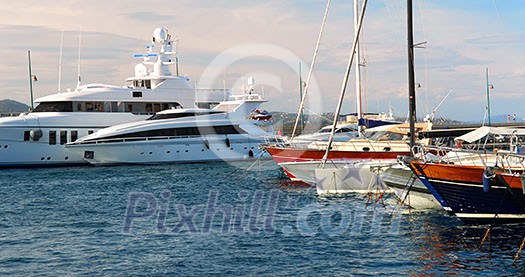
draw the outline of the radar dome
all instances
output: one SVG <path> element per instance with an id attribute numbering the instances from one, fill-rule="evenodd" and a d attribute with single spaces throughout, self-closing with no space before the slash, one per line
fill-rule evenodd
<path id="1" fill-rule="evenodd" d="M 161 27 L 162 28 L 156 28 L 153 33 L 153 36 L 156 41 L 162 42 L 166 40 L 167 38 L 167 31 L 166 29 Z"/>

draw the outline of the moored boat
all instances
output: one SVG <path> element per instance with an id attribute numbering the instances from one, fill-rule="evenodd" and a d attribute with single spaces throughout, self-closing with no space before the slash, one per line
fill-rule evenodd
<path id="1" fill-rule="evenodd" d="M 479 150 L 438 147 L 417 147 L 418 154 L 406 163 L 417 177 L 428 189 L 445 210 L 466 222 L 487 223 L 521 221 L 525 220 L 525 200 L 522 180 L 525 167 L 523 162 L 525 156 L 518 153 L 520 148 L 516 143 L 525 135 L 525 131 L 520 129 L 498 128 L 490 130 L 494 134 L 507 134 L 501 137 L 500 144 L 496 148 Z M 471 137 L 484 138 L 478 135 L 484 128 L 480 129 L 455 139 L 462 142 L 466 138 Z M 507 150 L 502 150 L 504 142 L 510 142 Z M 433 158 L 428 160 L 428 153 L 434 153 Z"/>

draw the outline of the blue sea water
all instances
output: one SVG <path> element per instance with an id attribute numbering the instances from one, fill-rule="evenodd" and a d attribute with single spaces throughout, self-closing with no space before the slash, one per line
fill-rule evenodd
<path id="1" fill-rule="evenodd" d="M 467 226 L 438 210 L 421 213 L 395 212 L 398 208 L 387 195 L 385 205 L 374 194 L 370 200 L 364 195 L 317 196 L 315 190 L 290 184 L 281 176 L 275 162 L 258 162 L 183 164 L 155 166 L 81 167 L 69 168 L 13 169 L 0 171 L 0 275 L 36 276 L 79 275 L 102 275 L 119 276 L 142 275 L 171 275 L 186 276 L 209 275 L 234 276 L 255 275 L 278 276 L 327 276 L 425 275 L 494 276 L 524 275 L 525 271 L 524 257 L 513 262 L 525 234 L 525 224 L 494 226 L 489 240 L 479 246 L 488 226 Z"/>

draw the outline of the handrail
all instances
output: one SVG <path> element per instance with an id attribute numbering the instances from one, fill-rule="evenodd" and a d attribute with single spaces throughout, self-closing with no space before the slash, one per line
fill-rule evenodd
<path id="1" fill-rule="evenodd" d="M 67 144 L 72 145 L 83 145 L 96 144 L 115 143 L 124 142 L 143 141 L 166 140 L 186 138 L 203 138 L 203 140 L 209 139 L 205 136 L 199 135 L 184 135 L 180 136 L 165 136 L 143 137 L 138 137 L 120 138 L 100 139 L 85 141 L 76 141 Z M 246 137 L 247 135 L 248 139 L 259 138 L 265 139 L 265 137 L 246 134 L 242 135 Z M 223 135 L 222 138 L 232 138 L 227 135 Z"/>

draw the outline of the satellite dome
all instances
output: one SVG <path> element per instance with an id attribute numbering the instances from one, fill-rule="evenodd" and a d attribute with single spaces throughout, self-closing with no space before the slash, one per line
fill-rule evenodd
<path id="1" fill-rule="evenodd" d="M 166 29 L 162 27 L 158 28 L 156 28 L 153 33 L 153 36 L 156 42 L 157 41 L 162 42 L 166 40 L 168 35 L 168 34 Z"/>

